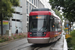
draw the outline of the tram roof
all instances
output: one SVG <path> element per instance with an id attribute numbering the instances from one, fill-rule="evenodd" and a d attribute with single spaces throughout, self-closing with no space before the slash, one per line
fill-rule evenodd
<path id="1" fill-rule="evenodd" d="M 30 12 L 29 16 L 38 15 L 51 15 L 51 12 L 47 11 L 33 11 L 31 12 Z"/>
<path id="2" fill-rule="evenodd" d="M 56 15 L 54 14 L 49 11 L 34 11 L 30 12 L 29 16 L 40 15 L 51 15 L 59 19 L 61 19 Z"/>
<path id="3" fill-rule="evenodd" d="M 52 13 L 50 9 L 46 8 L 42 8 L 38 9 L 32 9 L 32 10 L 29 15 L 29 16 L 38 15 L 50 15 L 54 16 L 59 19 L 61 19 L 57 16 L 53 14 L 55 13 Z"/>
<path id="4" fill-rule="evenodd" d="M 46 8 L 42 8 L 38 9 L 32 9 L 32 11 L 50 11 L 50 9 Z"/>

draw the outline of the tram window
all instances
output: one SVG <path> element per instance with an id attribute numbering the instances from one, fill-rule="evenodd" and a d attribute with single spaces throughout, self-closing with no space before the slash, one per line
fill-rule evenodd
<path id="1" fill-rule="evenodd" d="M 51 15 L 50 22 L 50 31 L 55 31 L 54 19 L 53 15 L 52 17 Z"/>
<path id="2" fill-rule="evenodd" d="M 53 23 L 53 19 L 51 17 L 50 20 L 50 31 L 52 31 L 52 28 L 53 24 L 51 23 Z"/>
<path id="3" fill-rule="evenodd" d="M 58 32 L 61 32 L 61 25 L 62 24 L 58 23 Z"/>
<path id="4" fill-rule="evenodd" d="M 55 31 L 58 31 L 58 20 L 55 16 Z"/>
<path id="5" fill-rule="evenodd" d="M 55 22 L 53 17 L 53 20 L 52 25 L 53 23 L 52 27 L 52 31 L 55 31 Z"/>
<path id="6" fill-rule="evenodd" d="M 57 31 L 57 23 L 55 23 L 55 31 Z"/>
<path id="7" fill-rule="evenodd" d="M 29 23 L 30 27 L 30 31 L 49 31 L 49 24 L 47 20 L 34 20 L 30 21 L 30 25 Z"/>
<path id="8" fill-rule="evenodd" d="M 29 31 L 50 31 L 50 23 L 49 25 L 50 20 L 49 22 L 50 17 L 47 15 L 40 15 L 38 16 L 30 16 L 29 23 L 30 23 L 29 26 Z M 36 24 L 35 25 L 35 23 L 36 23 Z"/>
<path id="9" fill-rule="evenodd" d="M 50 26 L 49 21 L 48 19 L 47 26 L 48 31 L 50 31 L 50 27 L 49 29 Z"/>

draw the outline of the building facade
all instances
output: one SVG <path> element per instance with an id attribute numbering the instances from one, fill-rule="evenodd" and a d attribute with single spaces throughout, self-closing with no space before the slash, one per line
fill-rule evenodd
<path id="1" fill-rule="evenodd" d="M 23 33 L 27 32 L 28 28 L 29 20 L 29 13 L 30 13 L 32 9 L 40 8 L 44 8 L 44 7 L 43 3 L 39 0 L 24 0 L 22 1 L 26 3 L 23 3 L 22 7 L 23 5 L 23 17 L 22 21 L 23 29 Z"/>
<path id="2" fill-rule="evenodd" d="M 4 32 L 3 30 L 4 35 L 7 31 L 11 30 L 12 31 L 10 32 L 15 34 L 17 29 L 18 29 L 18 33 L 26 33 L 28 31 L 29 17 L 29 13 L 30 13 L 32 9 L 40 8 L 44 8 L 44 4 L 39 0 L 19 0 L 20 6 L 15 7 L 11 7 L 14 8 L 15 12 L 14 14 L 13 12 L 13 17 L 11 17 L 9 22 L 7 23 L 9 24 L 3 25 Z M 0 30 L 0 32 L 1 32 L 1 31 Z"/>

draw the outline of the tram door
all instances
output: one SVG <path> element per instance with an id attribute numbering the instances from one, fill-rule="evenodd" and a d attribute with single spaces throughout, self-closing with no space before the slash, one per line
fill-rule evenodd
<path id="1" fill-rule="evenodd" d="M 52 38 L 54 34 L 54 19 L 52 15 L 50 18 L 50 38 Z"/>

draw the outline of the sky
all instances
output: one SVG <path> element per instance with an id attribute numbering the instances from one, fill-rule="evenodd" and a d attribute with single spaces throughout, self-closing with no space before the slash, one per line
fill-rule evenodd
<path id="1" fill-rule="evenodd" d="M 49 0 L 39 0 L 42 1 L 43 5 L 44 3 L 45 8 L 49 8 L 50 9 L 52 13 L 56 13 L 51 9 L 51 5 L 47 2 L 49 2 Z"/>
<path id="2" fill-rule="evenodd" d="M 48 4 L 49 0 L 40 0 L 44 3 L 45 7 L 46 8 L 52 9 L 51 8 L 51 7 L 49 3 Z"/>

